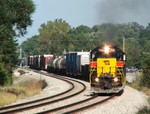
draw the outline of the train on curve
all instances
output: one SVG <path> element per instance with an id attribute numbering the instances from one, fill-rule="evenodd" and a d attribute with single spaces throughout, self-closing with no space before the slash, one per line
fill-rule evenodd
<path id="1" fill-rule="evenodd" d="M 126 71 L 125 64 L 125 53 L 120 49 L 114 46 L 99 46 L 89 52 L 78 52 L 76 51 L 72 52 L 68 52 L 65 54 L 61 56 L 56 57 L 56 56 L 49 54 L 38 55 L 30 56 L 28 58 L 28 66 L 31 68 L 49 71 L 47 72 L 63 73 L 67 74 L 67 75 L 75 78 L 76 77 L 80 77 L 80 79 L 84 79 L 89 81 L 91 86 L 91 90 L 92 92 L 101 93 L 117 93 L 123 91 L 123 90 L 125 86 L 126 78 L 126 74 L 125 69 Z"/>

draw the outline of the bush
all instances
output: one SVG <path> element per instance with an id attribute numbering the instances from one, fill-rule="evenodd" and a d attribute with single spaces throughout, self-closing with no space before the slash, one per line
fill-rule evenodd
<path id="1" fill-rule="evenodd" d="M 27 73 L 25 71 L 20 69 L 20 70 L 17 71 L 21 74 L 20 75 Z"/>
<path id="2" fill-rule="evenodd" d="M 16 85 L 10 86 L 0 87 L 0 95 L 1 97 L 0 102 L 0 106 L 5 106 L 3 105 L 9 104 L 16 101 L 17 99 L 21 99 L 27 97 L 35 95 L 41 92 L 41 90 L 47 86 L 47 82 L 46 84 L 45 80 L 37 81 L 39 80 L 27 80 L 29 81 L 25 81 L 20 83 Z"/>
<path id="3" fill-rule="evenodd" d="M 13 80 L 12 79 L 12 75 L 8 69 L 5 69 L 3 64 L 0 64 L 0 85 L 4 86 L 5 85 L 11 85 Z"/>
<path id="4" fill-rule="evenodd" d="M 145 106 L 145 107 L 140 110 L 137 114 L 150 114 L 150 108 L 149 108 Z"/>
<path id="5" fill-rule="evenodd" d="M 146 57 L 144 61 L 144 65 L 143 68 L 144 66 L 143 71 L 143 76 L 141 80 L 142 87 L 143 86 L 150 87 L 150 57 Z"/>
<path id="6" fill-rule="evenodd" d="M 41 85 L 42 89 L 44 89 L 47 85 L 46 81 L 44 80 L 40 80 L 39 82 Z"/>

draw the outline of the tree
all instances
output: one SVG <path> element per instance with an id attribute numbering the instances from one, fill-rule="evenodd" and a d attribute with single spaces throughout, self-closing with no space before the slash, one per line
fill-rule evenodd
<path id="1" fill-rule="evenodd" d="M 40 50 L 40 54 L 49 53 L 54 54 L 58 54 L 59 56 L 64 49 L 62 42 L 63 41 L 67 40 L 65 39 L 67 35 L 67 33 L 70 27 L 69 24 L 61 19 L 55 19 L 57 20 L 47 22 L 47 24 L 42 24 L 39 30 L 39 39 L 38 39 Z"/>
<path id="2" fill-rule="evenodd" d="M 8 27 L 11 27 L 12 30 L 14 26 L 15 30 L 19 30 L 17 31 L 22 35 L 26 33 L 26 30 L 27 26 L 28 26 L 32 24 L 31 15 L 33 13 L 35 9 L 35 5 L 34 5 L 32 0 L 1 0 L 0 3 L 0 25 L 4 25 Z"/>
<path id="3" fill-rule="evenodd" d="M 21 44 L 22 47 L 24 51 L 27 55 L 38 55 L 39 54 L 39 50 L 38 46 L 39 48 L 38 43 L 38 36 L 34 36 L 30 38 L 29 38 Z"/>
<path id="4" fill-rule="evenodd" d="M 31 16 L 35 9 L 35 7 L 32 0 L 1 0 L 0 3 L 0 41 L 0 69 L 4 69 L 5 70 L 0 70 L 1 76 L 0 74 L 0 79 L 2 79 L 0 84 L 2 85 L 10 83 L 11 77 L 12 68 L 14 67 L 18 60 L 16 53 L 17 40 L 16 39 L 17 36 L 24 35 L 26 32 L 26 28 L 32 24 Z"/>
<path id="5" fill-rule="evenodd" d="M 143 63 L 144 61 L 143 66 L 143 76 L 141 80 L 142 87 L 143 86 L 145 86 L 149 88 L 150 86 L 150 74 L 149 76 L 150 72 L 150 56 L 145 55 L 144 59 Z M 150 54 L 149 53 L 149 55 L 150 55 Z"/>

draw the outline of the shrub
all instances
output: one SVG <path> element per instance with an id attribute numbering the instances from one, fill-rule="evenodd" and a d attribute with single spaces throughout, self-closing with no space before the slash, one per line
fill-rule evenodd
<path id="1" fill-rule="evenodd" d="M 17 71 L 21 74 L 20 75 L 27 73 L 25 71 L 20 69 L 20 70 Z"/>
<path id="2" fill-rule="evenodd" d="M 140 110 L 137 114 L 150 114 L 150 108 L 149 108 L 145 106 L 145 107 Z"/>
<path id="3" fill-rule="evenodd" d="M 141 80 L 142 87 L 143 86 L 150 87 L 150 57 L 146 57 L 144 61 L 143 72 L 143 76 Z"/>
<path id="4" fill-rule="evenodd" d="M 0 64 L 0 85 L 4 86 L 5 85 L 11 85 L 12 83 L 12 75 L 8 69 L 5 69 L 3 64 Z"/>
<path id="5" fill-rule="evenodd" d="M 23 82 L 22 82 L 16 85 L 10 86 L 0 87 L 0 95 L 1 97 L 0 102 L 0 106 L 5 106 L 3 105 L 9 104 L 16 101 L 17 99 L 21 99 L 27 97 L 35 95 L 39 93 L 40 93 L 41 90 L 47 86 L 47 84 L 45 80 L 37 81 L 39 80 L 28 80 Z"/>

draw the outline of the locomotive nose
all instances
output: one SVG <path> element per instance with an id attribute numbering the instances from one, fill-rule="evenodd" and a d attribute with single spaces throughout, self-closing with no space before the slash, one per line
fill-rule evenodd
<path id="1" fill-rule="evenodd" d="M 98 58 L 97 61 L 97 76 L 102 76 L 102 75 L 107 77 L 111 77 L 115 76 L 116 70 L 116 58 Z"/>

